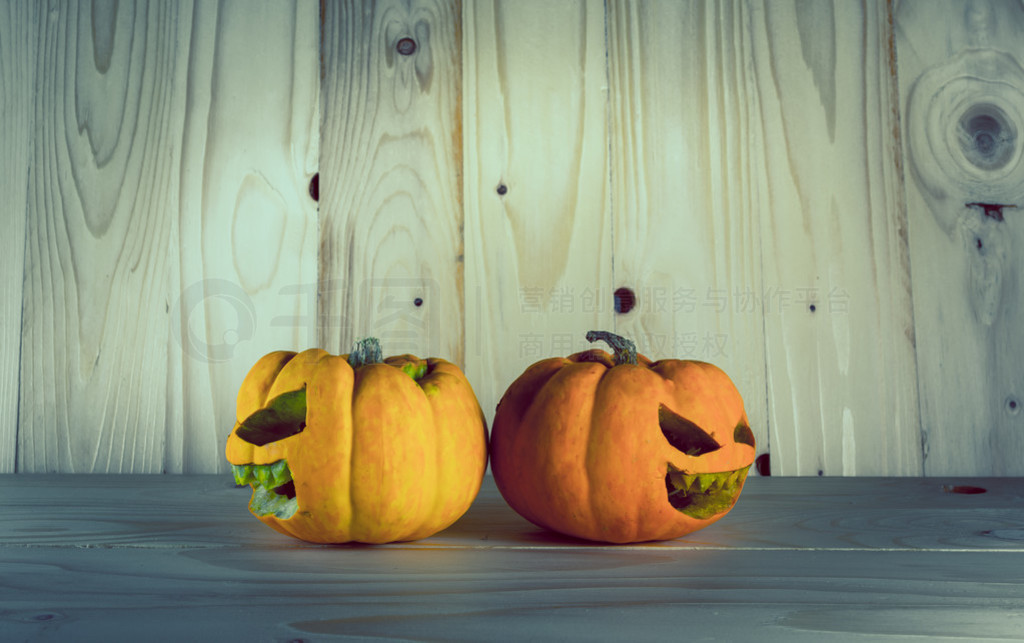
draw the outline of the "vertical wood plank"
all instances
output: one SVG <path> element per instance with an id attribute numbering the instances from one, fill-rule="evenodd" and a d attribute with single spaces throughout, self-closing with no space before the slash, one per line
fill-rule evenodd
<path id="1" fill-rule="evenodd" d="M 371 335 L 380 338 L 385 354 L 438 355 L 464 365 L 463 228 L 461 173 L 461 9 L 458 1 L 434 0 L 364 2 L 351 0 L 324 3 L 322 48 L 324 83 L 322 92 L 319 331 L 320 345 L 334 352 L 348 352 L 355 338 Z"/>
<path id="2" fill-rule="evenodd" d="M 248 369 L 266 352 L 281 349 L 299 350 L 316 344 L 317 204 L 309 194 L 308 184 L 317 170 L 319 138 L 319 3 L 313 0 L 283 3 L 270 0 L 228 0 L 217 3 L 198 3 L 188 39 L 188 71 L 180 167 L 180 206 L 177 213 L 176 269 L 170 277 L 175 298 L 170 309 L 172 336 L 169 359 L 166 466 L 169 471 L 214 472 L 228 468 L 222 450 L 235 421 L 235 394 Z"/>
<path id="3" fill-rule="evenodd" d="M 168 273 L 173 260 L 170 242 L 176 218 L 177 184 L 174 177 L 179 161 L 185 73 L 184 52 L 176 44 L 186 40 L 191 13 L 188 5 L 97 2 L 93 3 L 52 3 L 43 25 L 37 74 L 47 82 L 37 83 L 29 198 L 22 344 L 18 458 L 19 471 L 104 472 L 160 472 L 163 466 L 168 346 Z"/>
<path id="4" fill-rule="evenodd" d="M 20 471 L 211 472 L 224 469 L 223 442 L 234 421 L 233 395 L 249 366 L 267 350 L 315 342 L 316 208 L 306 190 L 316 164 L 318 117 L 318 4 L 309 0 L 294 4 L 226 2 L 202 5 L 194 16 L 189 4 L 105 3 L 55 5 L 46 22 L 39 70 L 53 81 L 41 86 L 35 103 L 34 160 L 30 194 L 19 442 Z"/>
<path id="5" fill-rule="evenodd" d="M 896 37 L 908 183 L 908 210 L 922 419 L 926 442 L 925 474 L 1024 475 L 1024 332 L 1024 166 L 1024 7 L 1018 1 L 924 2 L 907 0 L 898 5 Z M 966 205 L 983 202 L 991 207 Z"/>
<path id="6" fill-rule="evenodd" d="M 612 327 L 611 296 L 611 232 L 608 218 L 607 103 L 604 8 L 600 1 L 558 2 L 517 1 L 467 2 L 465 13 L 465 107 L 467 370 L 489 420 L 503 391 L 530 363 L 552 355 L 565 355 L 585 347 L 586 330 Z"/>
<path id="7" fill-rule="evenodd" d="M 769 450 L 768 421 L 763 342 L 760 218 L 762 211 L 758 186 L 761 136 L 745 11 L 736 2 L 645 2 L 616 1 L 609 4 L 608 35 L 611 118 L 610 134 L 615 287 L 628 287 L 637 294 L 634 310 L 617 316 L 617 329 L 636 339 L 642 351 L 653 359 L 671 357 L 709 361 L 724 369 L 739 387 L 761 454 Z"/>
<path id="8" fill-rule="evenodd" d="M 748 4 L 756 93 L 748 99 L 757 103 L 763 143 L 751 165 L 762 169 L 753 179 L 759 184 L 765 335 L 773 472 L 789 475 L 917 475 L 922 469 L 912 313 L 901 176 L 889 9 L 885 1 L 839 2 L 795 0 Z"/>
<path id="9" fill-rule="evenodd" d="M 0 4 L 0 218 L 4 232 L 0 237 L 0 473 L 12 473 L 16 467 L 23 285 L 25 270 L 24 256 L 27 213 L 27 187 L 31 165 L 31 133 L 34 126 L 33 94 L 35 86 L 35 71 L 40 15 L 39 3 L 28 0 L 6 0 Z"/>

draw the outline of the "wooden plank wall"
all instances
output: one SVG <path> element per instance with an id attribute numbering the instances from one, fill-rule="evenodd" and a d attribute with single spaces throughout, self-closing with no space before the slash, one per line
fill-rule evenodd
<path id="1" fill-rule="evenodd" d="M 464 366 L 489 417 L 504 389 L 530 362 L 582 348 L 585 330 L 605 327 L 633 337 L 651 358 L 674 356 L 712 360 L 730 373 L 744 395 L 761 453 L 770 453 L 773 475 L 1024 475 L 1024 364 L 1019 247 L 1024 203 L 1024 8 L 1009 0 L 890 1 L 492 0 L 164 3 L 0 0 L 0 200 L 5 224 L 0 261 L 0 471 L 214 472 L 227 470 L 220 449 L 233 421 L 233 397 L 247 368 L 267 350 L 315 345 L 342 353 L 359 335 L 380 335 L 386 351 L 446 356 Z M 634 308 L 617 313 L 613 291 L 634 292 Z M 318 173 L 319 203 L 309 192 Z"/>
<path id="2" fill-rule="evenodd" d="M 1024 358 L 1024 160 L 1024 5 L 1008 2 L 907 1 L 896 12 L 900 84 L 900 109 L 904 119 L 907 210 L 921 398 L 921 417 L 926 473 L 990 471 L 1020 475 L 1024 470 Z M 966 205 L 982 203 L 1005 208 Z"/>
<path id="3" fill-rule="evenodd" d="M 25 284 L 11 326 L 20 327 L 20 360 L 17 342 L 4 343 L 4 390 L 20 391 L 4 397 L 1 470 L 79 472 L 197 472 L 223 469 L 222 443 L 234 409 L 232 390 L 267 346 L 315 342 L 315 293 L 296 286 L 316 283 L 318 212 L 306 189 L 319 159 L 319 11 L 316 3 L 233 0 L 218 3 L 52 2 L 48 10 L 29 0 L 0 4 L 10 19 L 0 23 L 0 43 L 17 54 L 8 73 L 4 54 L 3 96 L 26 96 L 29 105 L 5 110 L 1 121 L 25 141 L 5 150 L 4 177 L 18 171 L 21 183 L 4 192 L 5 217 L 22 229 L 23 265 L 5 264 L 4 283 Z"/>
<path id="4" fill-rule="evenodd" d="M 3 2 L 0 6 L 0 218 L 4 231 L 0 236 L 0 472 L 13 471 L 16 463 L 19 397 L 20 391 L 20 351 L 22 327 L 23 275 L 25 268 L 25 247 L 27 188 L 32 131 L 35 125 L 34 111 L 30 92 L 25 90 L 35 85 L 35 42 L 28 26 L 39 22 L 39 4 Z"/>

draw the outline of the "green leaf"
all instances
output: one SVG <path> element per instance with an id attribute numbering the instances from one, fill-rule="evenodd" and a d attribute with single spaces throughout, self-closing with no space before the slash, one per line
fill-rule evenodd
<path id="1" fill-rule="evenodd" d="M 281 394 L 270 401 L 267 406 L 250 415 L 239 427 L 236 432 L 239 438 L 253 445 L 260 446 L 292 436 L 304 430 L 306 413 L 306 388 Z"/>

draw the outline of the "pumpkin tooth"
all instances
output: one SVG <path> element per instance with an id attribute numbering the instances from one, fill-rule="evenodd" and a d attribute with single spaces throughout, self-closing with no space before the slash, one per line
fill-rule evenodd
<path id="1" fill-rule="evenodd" d="M 734 472 L 727 471 L 720 474 L 721 489 L 726 489 L 732 486 L 734 482 Z"/>
<path id="2" fill-rule="evenodd" d="M 742 484 L 745 480 L 749 471 L 749 466 L 737 471 L 736 480 L 737 484 Z"/>
<path id="3" fill-rule="evenodd" d="M 729 488 L 731 484 L 731 478 L 733 472 L 729 471 L 719 473 L 720 490 L 725 490 Z"/>
<path id="4" fill-rule="evenodd" d="M 669 470 L 668 479 L 672 486 L 672 490 L 670 495 L 686 492 L 686 486 L 683 478 L 683 473 L 670 464 L 669 465 Z"/>
<path id="5" fill-rule="evenodd" d="M 727 482 L 728 486 L 733 487 L 740 482 L 742 478 L 741 474 L 741 470 L 736 470 L 731 472 Z"/>
<path id="6" fill-rule="evenodd" d="M 269 466 L 272 479 L 272 485 L 274 488 L 279 487 L 292 480 L 291 473 L 286 461 L 282 459 L 270 465 Z"/>
<path id="7" fill-rule="evenodd" d="M 263 487 L 269 487 L 271 486 L 273 474 L 269 465 L 258 465 L 254 467 L 255 471 L 254 472 L 259 485 Z"/>
<path id="8" fill-rule="evenodd" d="M 685 486 L 685 489 L 688 493 L 694 490 L 694 484 L 697 480 L 698 476 L 695 474 L 683 474 L 683 478 Z"/>
<path id="9" fill-rule="evenodd" d="M 252 465 L 232 465 L 232 471 L 236 486 L 242 486 L 249 484 L 253 481 L 253 476 Z"/>
<path id="10" fill-rule="evenodd" d="M 697 477 L 698 487 L 701 492 L 706 492 L 712 485 L 714 481 L 714 474 L 699 474 Z"/>

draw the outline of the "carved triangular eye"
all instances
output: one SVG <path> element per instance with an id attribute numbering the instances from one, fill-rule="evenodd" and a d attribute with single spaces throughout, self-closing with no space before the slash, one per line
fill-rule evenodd
<path id="1" fill-rule="evenodd" d="M 721 445 L 710 435 L 694 423 L 661 405 L 659 409 L 659 425 L 668 442 L 675 448 L 689 456 L 700 456 L 720 449 Z"/>
<path id="2" fill-rule="evenodd" d="M 304 430 L 306 414 L 306 388 L 298 390 L 284 393 L 274 398 L 263 408 L 255 412 L 242 422 L 235 434 L 244 441 L 259 447 L 292 436 Z"/>
<path id="3" fill-rule="evenodd" d="M 741 423 L 736 426 L 734 432 L 734 442 L 739 443 L 746 444 L 752 447 L 755 447 L 755 439 L 752 431 L 749 426 L 741 422 Z"/>

